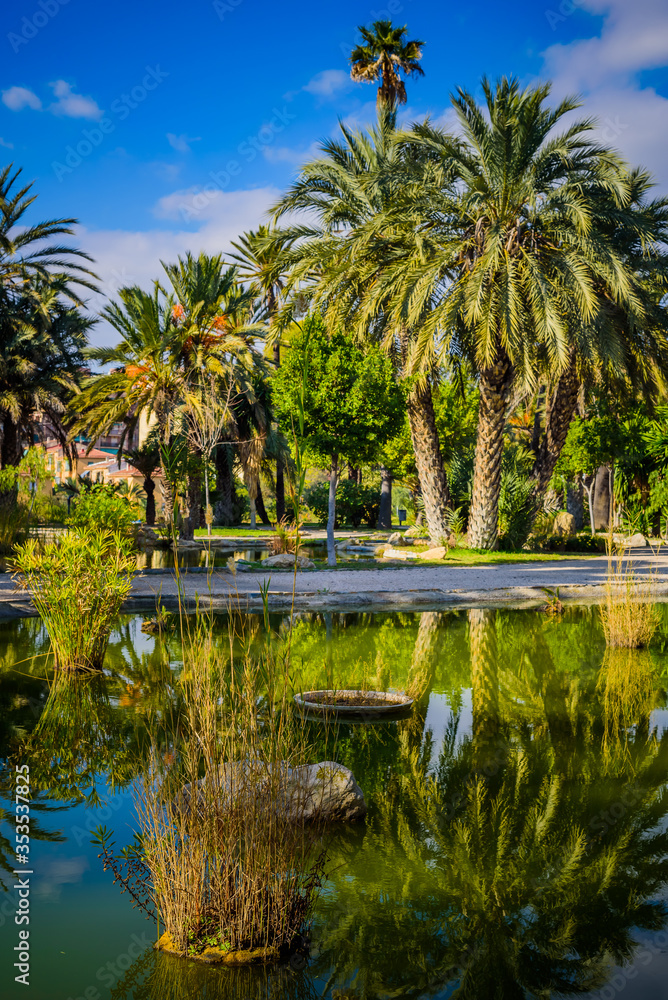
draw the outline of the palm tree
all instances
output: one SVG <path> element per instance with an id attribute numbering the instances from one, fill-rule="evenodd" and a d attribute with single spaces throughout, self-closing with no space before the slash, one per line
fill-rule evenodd
<path id="1" fill-rule="evenodd" d="M 568 367 L 573 313 L 585 328 L 593 328 L 600 318 L 602 296 L 640 324 L 644 313 L 631 270 L 605 225 L 597 223 L 596 210 L 602 188 L 618 214 L 629 207 L 630 190 L 621 159 L 588 138 L 592 120 L 575 121 L 560 135 L 553 134 L 558 123 L 580 103 L 568 97 L 555 108 L 546 107 L 550 85 L 520 90 L 517 80 L 504 78 L 494 87 L 484 78 L 485 114 L 468 92 L 460 89 L 452 100 L 462 131 L 456 138 L 427 124 L 416 126 L 406 137 L 409 148 L 424 152 L 425 181 L 401 192 L 405 200 L 386 215 L 385 226 L 394 225 L 390 248 L 379 224 L 373 253 L 367 250 L 371 267 L 381 250 L 392 257 L 382 295 L 386 299 L 392 283 L 394 315 L 421 324 L 421 349 L 445 357 L 455 350 L 469 357 L 478 372 L 480 404 L 469 534 L 470 546 L 487 549 L 496 546 L 504 428 L 510 391 L 514 381 L 533 387 L 540 365 L 548 365 L 555 378 Z"/>
<path id="2" fill-rule="evenodd" d="M 276 247 L 271 245 L 271 229 L 265 225 L 260 225 L 256 231 L 250 231 L 242 235 L 237 242 L 231 242 L 236 252 L 231 255 L 238 265 L 240 278 L 250 282 L 259 292 L 259 301 L 262 311 L 261 317 L 268 323 L 267 343 L 273 346 L 273 357 L 274 367 L 279 368 L 281 359 L 280 352 L 281 347 L 279 326 L 277 322 L 280 303 L 285 284 L 285 278 L 280 269 L 280 253 Z M 285 515 L 284 465 L 281 457 L 276 458 L 275 496 L 276 500 L 276 521 L 281 522 Z"/>
<path id="3" fill-rule="evenodd" d="M 0 294 L 4 297 L 8 290 L 21 292 L 33 279 L 40 279 L 43 288 L 56 273 L 62 278 L 61 288 L 73 302 L 81 306 L 82 302 L 70 285 L 75 284 L 96 292 L 96 287 L 92 281 L 96 276 L 79 260 L 92 261 L 91 256 L 76 248 L 52 242 L 53 238 L 72 235 L 77 219 L 63 218 L 27 225 L 22 217 L 38 196 L 29 194 L 33 184 L 15 188 L 22 171 L 11 164 L 0 170 Z"/>
<path id="4" fill-rule="evenodd" d="M 172 520 L 174 499 L 165 470 L 164 448 L 168 445 L 173 433 L 173 414 L 181 391 L 182 381 L 176 358 L 180 344 L 172 318 L 172 303 L 163 299 L 157 282 L 152 293 L 145 292 L 137 286 L 122 288 L 119 293 L 120 302 L 110 303 L 101 314 L 121 335 L 121 341 L 114 347 L 88 348 L 86 356 L 102 365 L 111 366 L 111 370 L 101 375 L 91 375 L 80 392 L 72 398 L 71 408 L 75 418 L 73 433 L 86 432 L 93 439 L 108 432 L 115 423 L 125 424 L 119 444 L 119 455 L 127 440 L 131 439 L 142 415 L 155 422 L 163 466 L 165 510 L 168 521 Z"/>
<path id="5" fill-rule="evenodd" d="M 605 187 L 590 192 L 597 226 L 605 230 L 632 275 L 634 293 L 641 304 L 634 314 L 622 303 L 611 300 L 603 283 L 599 288 L 600 308 L 592 324 L 584 324 L 573 309 L 568 324 L 569 348 L 567 362 L 561 371 L 552 374 L 547 366 L 543 382 L 544 408 L 536 415 L 543 432 L 536 443 L 533 474 L 540 494 L 545 492 L 566 439 L 583 383 L 607 383 L 612 399 L 634 392 L 646 399 L 655 398 L 663 392 L 668 360 L 667 316 L 662 302 L 668 288 L 668 257 L 663 249 L 668 242 L 668 198 L 649 199 L 647 195 L 653 181 L 646 171 L 636 169 L 626 174 L 630 201 L 622 213 Z"/>
<path id="6" fill-rule="evenodd" d="M 420 65 L 423 42 L 418 40 L 406 41 L 407 27 L 393 27 L 392 22 L 388 20 L 377 20 L 369 28 L 359 27 L 363 42 L 354 48 L 350 57 L 352 80 L 364 82 L 380 82 L 377 99 L 378 105 L 385 104 L 394 108 L 398 104 L 405 104 L 407 99 L 405 85 L 400 74 L 409 75 L 425 75 Z"/>
<path id="7" fill-rule="evenodd" d="M 94 322 L 67 299 L 66 278 L 60 274 L 46 278 L 35 274 L 18 288 L 0 290 L 0 424 L 2 428 L 1 468 L 18 465 L 26 447 L 31 445 L 42 430 L 42 421 L 46 420 L 52 433 L 64 444 L 67 440 L 66 417 L 66 402 L 72 388 L 79 380 L 83 362 L 82 351 L 87 341 L 87 333 Z"/>
<path id="8" fill-rule="evenodd" d="M 276 219 L 288 213 L 305 213 L 306 224 L 286 226 L 274 238 L 292 287 L 309 287 L 312 302 L 330 313 L 331 327 L 356 325 L 362 336 L 379 341 L 396 362 L 400 378 L 412 380 L 406 407 L 430 535 L 435 540 L 449 534 L 449 494 L 432 400 L 433 363 L 424 353 L 418 360 L 415 349 L 420 338 L 420 321 L 408 325 L 401 316 L 394 323 L 384 310 L 382 271 L 389 259 L 387 245 L 362 274 L 362 265 L 379 227 L 392 228 L 387 219 L 405 186 L 412 186 L 415 167 L 396 142 L 396 111 L 382 105 L 377 124 L 369 133 L 354 132 L 341 123 L 341 141 L 327 140 L 321 145 L 323 156 L 303 166 L 300 177 L 275 208 Z M 378 293 L 372 310 L 365 309 L 369 288 Z"/>
<path id="9" fill-rule="evenodd" d="M 126 450 L 123 453 L 128 462 L 143 476 L 143 488 L 146 495 L 146 523 L 149 527 L 154 525 L 156 512 L 155 499 L 155 482 L 154 478 L 155 470 L 160 466 L 160 450 L 156 441 L 149 438 L 138 448 Z"/>
<path id="10" fill-rule="evenodd" d="M 166 514 L 170 521 L 173 515 L 170 460 L 165 449 L 183 429 L 183 404 L 193 393 L 195 385 L 213 380 L 220 386 L 220 400 L 228 406 L 234 397 L 248 388 L 262 359 L 253 342 L 264 334 L 261 324 L 252 322 L 254 295 L 238 283 L 236 267 L 224 268 L 221 256 L 187 255 L 175 264 L 162 264 L 170 284 L 169 292 L 156 281 L 152 294 L 135 287 L 120 289 L 120 302 L 107 306 L 101 315 L 121 334 L 122 341 L 113 348 L 89 348 L 85 356 L 112 367 L 108 373 L 92 376 L 72 404 L 79 418 L 74 429 L 88 432 L 94 438 L 108 431 L 115 422 L 125 423 L 120 448 L 132 434 L 142 416 L 154 421 L 160 447 Z M 201 497 L 200 454 L 188 475 L 187 513 L 181 528 L 183 537 L 192 538 L 200 519 Z"/>

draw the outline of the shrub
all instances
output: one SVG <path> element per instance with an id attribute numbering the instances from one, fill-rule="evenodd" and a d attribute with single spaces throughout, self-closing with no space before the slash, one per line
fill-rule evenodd
<path id="1" fill-rule="evenodd" d="M 337 485 L 336 498 L 337 512 L 336 527 L 346 523 L 358 529 L 362 523 L 374 528 L 377 522 L 380 505 L 380 494 L 378 489 L 362 486 L 348 479 L 341 479 Z M 329 487 L 328 483 L 316 483 L 304 492 L 305 502 L 314 515 L 320 526 L 326 526 L 328 517 Z"/>
<path id="2" fill-rule="evenodd" d="M 306 789 L 294 799 L 286 786 L 293 768 L 309 761 L 309 749 L 300 720 L 293 714 L 289 687 L 285 682 L 288 662 L 270 648 L 256 657 L 247 650 L 229 654 L 214 632 L 212 623 L 205 617 L 183 641 L 183 714 L 176 754 L 166 755 L 156 739 L 149 767 L 136 787 L 136 803 L 141 833 L 130 849 L 115 856 L 107 830 L 97 832 L 105 865 L 165 930 L 157 946 L 184 956 L 196 956 L 209 947 L 223 955 L 241 950 L 263 949 L 266 960 L 275 959 L 299 945 L 322 877 L 322 823 L 309 815 Z"/>
<path id="3" fill-rule="evenodd" d="M 57 668 L 68 670 L 101 670 L 111 628 L 123 602 L 129 594 L 135 562 L 127 539 L 117 533 L 75 530 L 67 533 L 60 542 L 49 543 L 40 548 L 37 539 L 29 539 L 16 549 L 14 568 L 25 587 L 31 591 L 33 602 L 48 631 Z"/>
<path id="4" fill-rule="evenodd" d="M 97 484 L 89 489 L 81 492 L 72 502 L 72 512 L 66 520 L 67 524 L 82 531 L 98 530 L 116 533 L 124 537 L 131 537 L 134 531 L 135 523 L 139 518 L 140 510 L 130 498 L 119 495 L 111 486 Z"/>
<path id="5" fill-rule="evenodd" d="M 529 536 L 536 516 L 535 483 L 529 478 L 524 476 L 519 470 L 507 469 L 502 474 L 499 504 L 499 548 L 517 550 L 522 548 Z"/>

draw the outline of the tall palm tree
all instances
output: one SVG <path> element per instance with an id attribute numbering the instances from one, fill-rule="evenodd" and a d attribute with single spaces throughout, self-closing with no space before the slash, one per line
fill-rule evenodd
<path id="1" fill-rule="evenodd" d="M 260 225 L 257 230 L 244 233 L 237 242 L 231 242 L 236 252 L 230 255 L 237 264 L 240 277 L 244 280 L 251 282 L 259 291 L 259 301 L 262 311 L 261 318 L 265 319 L 268 327 L 267 342 L 272 347 L 274 364 L 277 369 L 280 365 L 281 353 L 280 329 L 277 321 L 280 303 L 285 284 L 285 277 L 280 268 L 280 250 L 270 243 L 271 231 L 267 225 Z M 276 498 L 276 521 L 281 522 L 285 515 L 284 465 L 281 457 L 276 458 L 275 494 Z"/>
<path id="2" fill-rule="evenodd" d="M 363 41 L 354 48 L 350 57 L 352 80 L 364 82 L 380 82 L 377 98 L 378 105 L 385 104 L 393 108 L 398 104 L 405 104 L 407 99 L 405 85 L 401 75 L 425 75 L 420 65 L 423 42 L 419 40 L 406 40 L 407 27 L 394 27 L 390 20 L 377 20 L 368 28 L 359 26 Z"/>
<path id="3" fill-rule="evenodd" d="M 377 125 L 367 133 L 351 130 L 341 123 L 341 139 L 323 141 L 321 157 L 304 165 L 299 178 L 275 208 L 276 219 L 288 213 L 305 213 L 306 223 L 286 226 L 274 238 L 281 249 L 281 258 L 289 276 L 290 287 L 309 287 L 313 303 L 329 311 L 333 328 L 355 322 L 362 335 L 381 342 L 396 363 L 399 377 L 410 380 L 407 409 L 428 527 L 434 540 L 449 534 L 448 488 L 435 418 L 431 388 L 434 369 L 431 360 L 424 352 L 418 360 L 415 350 L 420 334 L 420 319 L 409 325 L 402 316 L 391 322 L 384 310 L 382 270 L 388 257 L 388 245 L 361 276 L 360 266 L 381 225 L 389 232 L 387 218 L 405 186 L 412 186 L 419 153 L 410 160 L 396 142 L 396 111 L 382 105 Z M 365 308 L 369 289 L 378 292 L 371 312 Z"/>
<path id="4" fill-rule="evenodd" d="M 593 330 L 601 314 L 602 295 L 639 325 L 645 317 L 633 274 L 605 226 L 597 223 L 596 210 L 602 188 L 618 214 L 629 208 L 630 192 L 624 165 L 618 156 L 589 139 L 592 120 L 575 121 L 558 135 L 554 129 L 580 102 L 568 97 L 555 108 L 546 106 L 550 85 L 520 90 L 517 80 L 504 78 L 493 87 L 485 78 L 482 83 L 486 105 L 484 111 L 464 89 L 452 98 L 462 133 L 455 137 L 424 123 L 407 134 L 408 146 L 428 153 L 423 162 L 431 174 L 388 214 L 386 225 L 393 224 L 393 245 L 389 248 L 379 225 L 375 251 L 392 255 L 382 296 L 393 282 L 394 312 L 409 322 L 421 321 L 421 348 L 444 356 L 456 349 L 468 356 L 477 369 L 480 393 L 479 418 L 469 535 L 470 546 L 487 549 L 496 546 L 504 428 L 511 387 L 516 380 L 532 387 L 541 363 L 557 375 L 569 366 L 571 317 L 576 312 L 582 325 Z M 442 178 L 433 172 L 436 162 L 441 165 Z"/>

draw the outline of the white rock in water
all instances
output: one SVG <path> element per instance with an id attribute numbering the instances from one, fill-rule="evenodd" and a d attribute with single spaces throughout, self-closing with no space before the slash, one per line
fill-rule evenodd
<path id="1" fill-rule="evenodd" d="M 296 820 L 302 817 L 310 821 L 315 820 L 329 822 L 349 822 L 361 819 L 366 815 L 367 809 L 363 793 L 349 769 L 335 762 L 326 761 L 316 764 L 287 769 L 284 796 L 281 806 L 284 815 L 291 820 Z"/>
<path id="2" fill-rule="evenodd" d="M 625 541 L 626 545 L 630 547 L 645 547 L 648 545 L 648 541 L 642 533 L 635 533 L 629 538 Z"/>
<path id="3" fill-rule="evenodd" d="M 295 556 L 291 553 L 283 553 L 268 557 L 268 558 L 262 561 L 262 569 L 269 568 L 293 568 L 295 563 Z M 298 556 L 297 565 L 299 569 L 315 569 L 315 563 L 303 556 Z"/>
<path id="4" fill-rule="evenodd" d="M 212 792 L 218 808 L 222 810 L 240 799 L 272 805 L 277 814 L 291 821 L 302 818 L 308 821 L 331 822 L 352 822 L 363 818 L 367 811 L 364 795 L 350 770 L 342 765 L 329 761 L 292 768 L 284 762 L 280 764 L 280 787 L 272 792 L 270 785 L 272 778 L 272 765 L 258 761 L 243 763 L 239 761 L 220 765 Z M 177 805 L 189 809 L 191 800 L 191 785 L 187 784 L 177 799 Z M 205 784 L 208 778 L 197 781 L 197 796 L 199 808 L 203 809 Z"/>

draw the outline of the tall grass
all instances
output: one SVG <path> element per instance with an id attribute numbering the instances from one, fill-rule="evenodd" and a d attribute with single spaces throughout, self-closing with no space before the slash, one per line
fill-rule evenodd
<path id="1" fill-rule="evenodd" d="M 619 648 L 638 648 L 648 645 L 655 633 L 660 622 L 660 612 L 655 602 L 656 590 L 655 574 L 639 575 L 629 568 L 623 554 L 614 555 L 609 547 L 609 556 L 605 598 L 601 611 L 601 619 L 607 646 Z"/>
<path id="2" fill-rule="evenodd" d="M 69 531 L 60 541 L 40 545 L 37 539 L 29 539 L 15 549 L 13 567 L 22 585 L 31 591 L 32 600 L 48 631 L 57 668 L 72 671 L 101 671 L 110 632 L 123 602 L 130 592 L 135 560 L 127 540 L 113 532 L 90 531 Z"/>
<path id="3" fill-rule="evenodd" d="M 24 504 L 11 498 L 0 502 L 0 554 L 7 554 L 12 552 L 15 545 L 23 541 L 27 536 L 30 524 L 30 512 L 28 507 Z"/>
<path id="4" fill-rule="evenodd" d="M 183 668 L 184 726 L 171 754 L 156 746 L 136 797 L 140 828 L 141 884 L 151 886 L 149 903 L 164 930 L 159 947 L 184 955 L 215 954 L 218 959 L 249 951 L 271 960 L 299 946 L 322 875 L 321 829 L 299 766 L 309 762 L 309 748 L 299 719 L 291 710 L 285 674 L 286 661 L 268 645 L 260 656 L 252 655 L 248 646 L 237 656 L 215 641 L 212 623 L 204 615 L 184 639 Z"/>

